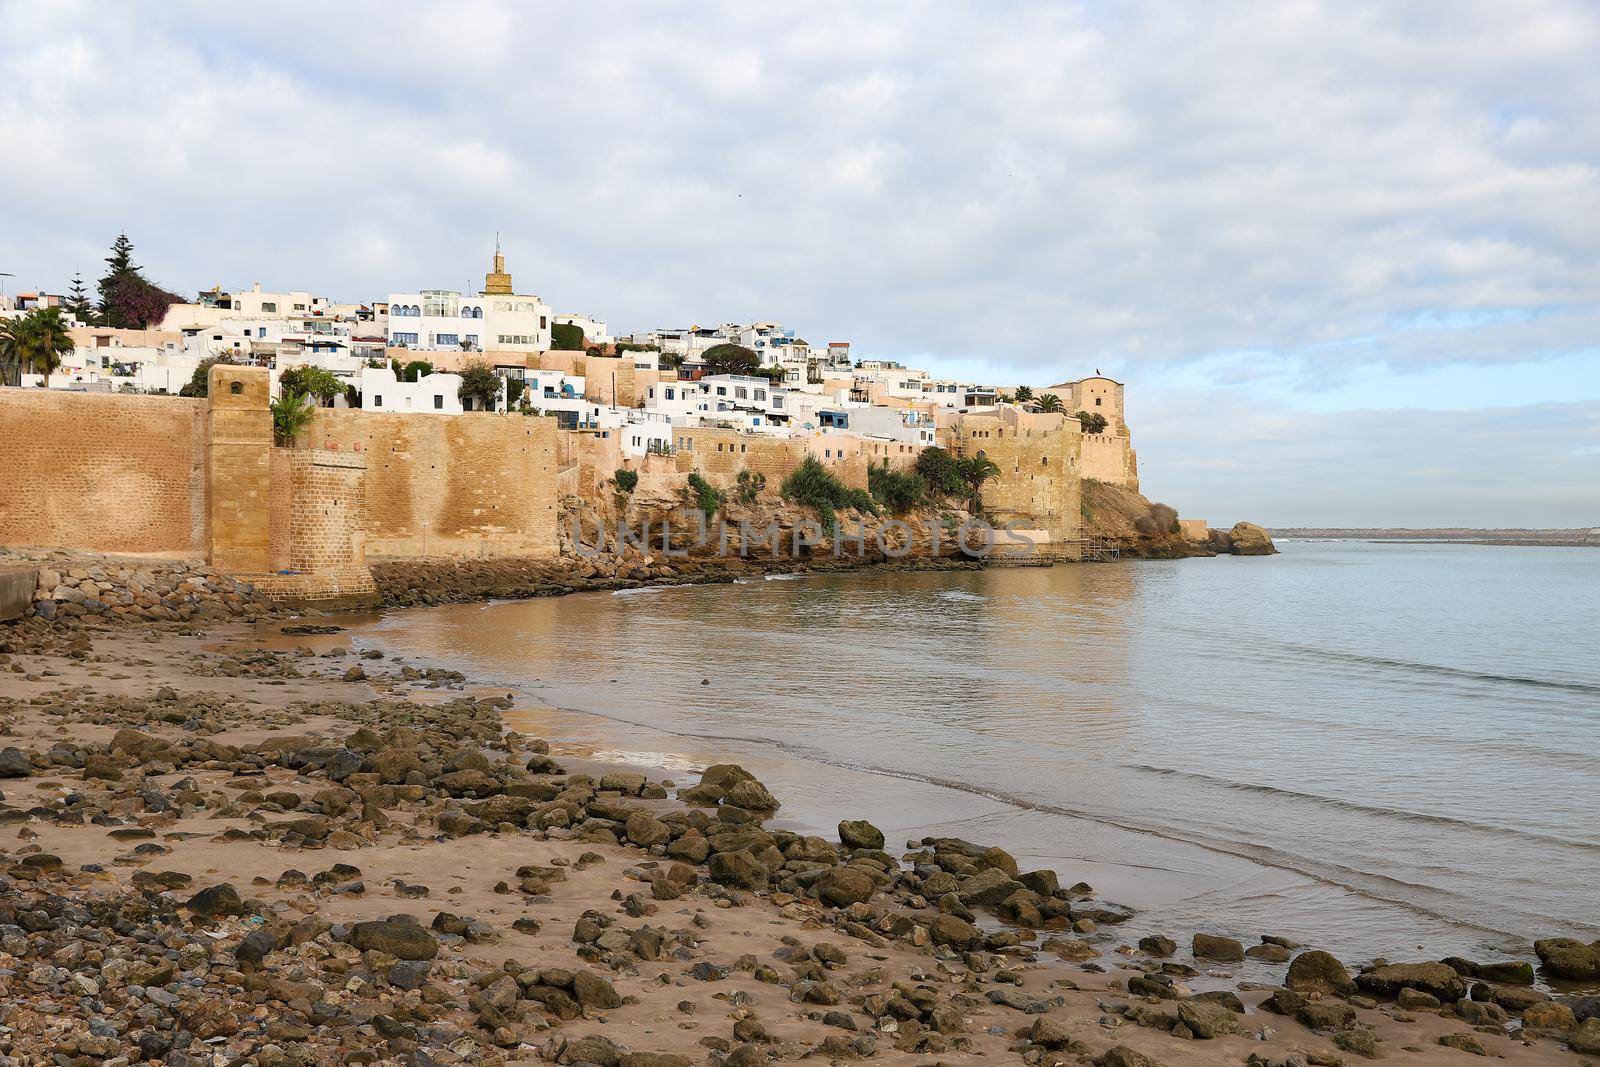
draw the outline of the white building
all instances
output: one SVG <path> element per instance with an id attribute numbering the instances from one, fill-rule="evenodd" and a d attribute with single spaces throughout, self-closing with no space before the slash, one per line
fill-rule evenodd
<path id="1" fill-rule="evenodd" d="M 389 345 L 421 351 L 504 351 L 528 353 L 548 351 L 550 347 L 551 308 L 537 296 L 514 294 L 511 277 L 504 269 L 504 256 L 496 251 L 493 271 L 486 275 L 485 291 L 477 295 L 464 295 L 455 291 L 438 289 L 388 294 L 386 323 Z"/>
<path id="2" fill-rule="evenodd" d="M 457 415 L 464 412 L 459 395 L 461 376 L 450 373 L 434 373 L 422 376 L 415 382 L 401 381 L 392 370 L 385 368 L 362 367 L 357 379 L 362 409 L 370 411 Z"/>

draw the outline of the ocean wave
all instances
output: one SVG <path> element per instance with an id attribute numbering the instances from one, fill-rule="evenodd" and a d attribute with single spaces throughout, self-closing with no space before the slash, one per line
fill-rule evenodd
<path id="1" fill-rule="evenodd" d="M 1298 791 L 1268 784 L 1240 782 L 1201 773 L 1141 764 L 1126 764 L 1127 769 L 1207 783 L 1237 791 L 1268 795 L 1310 802 L 1329 808 L 1419 823 L 1453 827 L 1477 832 L 1508 836 L 1571 848 L 1600 851 L 1600 842 L 1577 840 L 1458 817 L 1411 811 Z"/>

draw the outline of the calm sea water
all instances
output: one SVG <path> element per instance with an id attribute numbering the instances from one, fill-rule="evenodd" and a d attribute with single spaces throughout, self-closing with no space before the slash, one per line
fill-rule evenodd
<path id="1" fill-rule="evenodd" d="M 1279 556 L 900 575 L 816 577 L 452 607 L 390 614 L 354 634 L 420 660 L 448 664 L 559 706 L 523 725 L 609 755 L 678 768 L 732 757 L 752 768 L 785 800 L 789 824 L 823 831 L 843 816 L 871 816 L 895 839 L 947 832 L 997 844 L 1141 909 L 1129 932 L 1283 934 L 1356 957 L 1526 952 L 1533 936 L 1600 937 L 1600 552 L 1583 549 L 1289 542 Z"/>

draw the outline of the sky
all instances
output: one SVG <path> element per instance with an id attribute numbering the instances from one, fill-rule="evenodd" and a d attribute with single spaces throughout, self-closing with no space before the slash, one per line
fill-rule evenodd
<path id="1" fill-rule="evenodd" d="M 93 283 L 112 238 L 126 230 L 150 277 L 187 295 L 210 285 L 305 289 L 352 302 L 424 287 L 477 289 L 498 233 L 519 290 L 606 320 L 616 331 L 777 319 L 814 344 L 848 339 L 854 352 L 984 382 L 1045 386 L 1100 371 L 1123 381 L 1146 494 L 1218 524 L 1385 526 L 1600 526 L 1600 7 L 1591 0 L 954 3 L 590 3 L 92 4 L 0 0 L 0 270 L 8 287 L 63 291 L 76 270 Z"/>

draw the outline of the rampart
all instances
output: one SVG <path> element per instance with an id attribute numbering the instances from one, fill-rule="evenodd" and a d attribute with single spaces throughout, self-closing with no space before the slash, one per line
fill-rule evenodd
<path id="1" fill-rule="evenodd" d="M 57 547 L 174 558 L 203 556 L 208 552 L 207 406 L 204 400 L 80 393 L 0 387 L 0 543 Z"/>
<path id="2" fill-rule="evenodd" d="M 837 434 L 779 437 L 706 427 L 676 428 L 672 454 L 623 458 L 614 433 L 561 431 L 550 417 L 474 413 L 454 416 L 319 409 L 291 448 L 275 444 L 267 370 L 219 364 L 210 371 L 208 400 L 0 388 L 0 543 L 208 561 L 218 571 L 246 578 L 270 597 L 309 601 L 370 600 L 376 593 L 367 562 L 427 557 L 555 559 L 562 553 L 562 496 L 591 501 L 614 494 L 610 479 L 624 465 L 640 474 L 640 489 L 667 498 L 694 472 L 721 486 L 733 485 L 742 469 L 760 473 L 772 492 L 809 455 L 851 487 L 866 488 L 871 465 L 912 465 L 921 449 L 917 445 Z M 999 467 L 982 496 L 995 515 L 1061 542 L 1077 536 L 1080 441 L 1076 421 L 1010 410 L 1005 416 L 963 417 L 949 444 L 966 455 L 982 451 Z"/>

